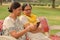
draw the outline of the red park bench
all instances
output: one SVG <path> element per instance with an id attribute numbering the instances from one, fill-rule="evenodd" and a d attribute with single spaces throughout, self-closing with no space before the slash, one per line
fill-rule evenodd
<path id="1" fill-rule="evenodd" d="M 0 20 L 0 31 L 0 35 L 3 35 L 1 33 L 2 33 L 3 21 L 4 20 Z"/>

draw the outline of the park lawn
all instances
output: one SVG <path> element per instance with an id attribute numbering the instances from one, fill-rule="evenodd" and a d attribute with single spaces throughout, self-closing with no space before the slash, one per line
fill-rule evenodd
<path id="1" fill-rule="evenodd" d="M 33 7 L 32 12 L 33 13 L 37 15 L 38 16 L 43 16 L 47 18 L 49 26 L 58 25 L 60 25 L 60 9 L 54 9 L 50 8 L 38 7 Z M 9 15 L 8 8 L 8 6 L 0 6 L 0 20 L 4 20 L 5 17 Z M 50 30 L 50 34 L 54 34 L 58 31 L 60 31 L 60 30 Z"/>
<path id="2" fill-rule="evenodd" d="M 8 10 L 8 6 L 0 6 L 0 20 L 2 20 L 7 16 L 9 15 L 7 8 Z"/>
<path id="3" fill-rule="evenodd" d="M 33 13 L 34 13 L 38 16 L 45 16 L 48 20 L 49 25 L 60 25 L 60 9 L 56 9 L 48 8 L 38 7 L 34 7 L 33 9 Z"/>
<path id="4" fill-rule="evenodd" d="M 50 30 L 50 32 L 48 32 L 52 35 L 54 35 L 59 32 L 60 32 L 60 30 Z"/>

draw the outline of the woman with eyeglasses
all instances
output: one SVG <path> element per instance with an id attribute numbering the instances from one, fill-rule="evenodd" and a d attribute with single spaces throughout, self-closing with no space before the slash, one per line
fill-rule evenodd
<path id="1" fill-rule="evenodd" d="M 35 25 L 35 31 L 33 27 L 30 31 L 31 32 L 27 32 L 27 35 L 30 40 L 46 40 L 44 39 L 49 40 L 51 39 L 47 37 L 49 36 L 47 36 L 48 34 L 48 32 L 46 32 L 47 35 L 46 36 L 44 31 L 43 33 L 43 30 L 41 29 L 43 29 L 41 25 L 41 21 L 42 20 L 46 18 L 41 18 L 41 19 L 40 21 L 40 18 L 39 18 L 34 14 L 30 11 L 32 11 L 32 6 L 28 3 L 24 4 L 23 3 L 22 9 L 23 13 L 19 18 L 25 27 L 26 29 L 27 25 L 31 24 L 34 25 Z"/>

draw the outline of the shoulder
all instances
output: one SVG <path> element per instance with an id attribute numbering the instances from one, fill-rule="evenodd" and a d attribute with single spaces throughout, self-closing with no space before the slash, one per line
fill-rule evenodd
<path id="1" fill-rule="evenodd" d="M 6 17 L 3 23 L 3 25 L 13 24 L 14 21 L 9 17 Z"/>
<path id="2" fill-rule="evenodd" d="M 27 17 L 25 15 L 21 15 L 19 18 L 20 22 L 22 22 L 24 24 L 28 22 L 29 22 Z"/>
<path id="3" fill-rule="evenodd" d="M 24 15 L 22 15 L 18 18 L 25 18 L 27 16 Z"/>
<path id="4" fill-rule="evenodd" d="M 10 21 L 12 19 L 10 17 L 6 17 L 4 21 Z"/>
<path id="5" fill-rule="evenodd" d="M 8 25 L 9 27 L 12 22 L 10 18 L 8 17 L 6 17 L 3 23 L 3 29 L 6 30 L 4 29 L 8 28 Z"/>
<path id="6" fill-rule="evenodd" d="M 24 20 L 25 19 L 26 21 L 27 17 L 25 15 L 21 15 L 19 18 L 20 20 Z"/>

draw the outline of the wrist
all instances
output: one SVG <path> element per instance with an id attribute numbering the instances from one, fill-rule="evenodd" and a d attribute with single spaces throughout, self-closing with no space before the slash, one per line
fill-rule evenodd
<path id="1" fill-rule="evenodd" d="M 24 29 L 28 32 L 30 30 L 27 28 Z"/>

